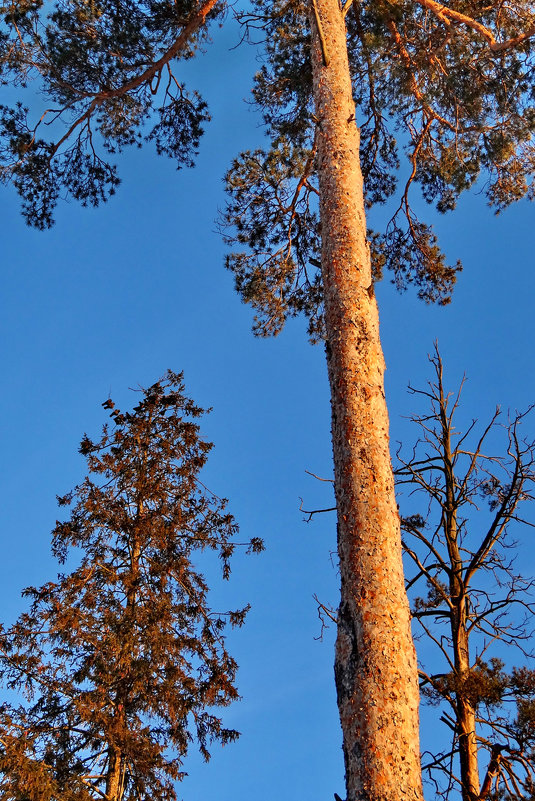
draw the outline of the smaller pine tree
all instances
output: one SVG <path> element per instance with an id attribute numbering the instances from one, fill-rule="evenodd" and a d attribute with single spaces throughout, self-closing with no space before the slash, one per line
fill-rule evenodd
<path id="1" fill-rule="evenodd" d="M 78 567 L 39 588 L 26 588 L 31 605 L 10 630 L 0 630 L 0 677 L 5 687 L 21 694 L 27 702 L 0 707 L 0 788 L 3 801 L 173 801 L 189 745 L 195 741 L 206 760 L 211 742 L 228 743 L 239 734 L 225 727 L 215 711 L 236 699 L 236 663 L 227 650 L 223 633 L 227 624 L 241 626 L 248 608 L 216 615 L 209 607 L 207 583 L 193 561 L 205 548 L 218 552 L 227 579 L 237 527 L 223 500 L 209 492 L 198 478 L 212 444 L 202 441 L 196 420 L 204 411 L 185 396 L 182 375 L 168 372 L 165 378 L 143 391 L 134 411 L 123 413 L 109 399 L 103 404 L 112 418 L 97 441 L 84 436 L 79 450 L 87 459 L 88 475 L 74 491 L 58 499 L 60 506 L 71 507 L 69 518 L 53 529 L 52 551 L 62 564 L 75 561 Z M 247 545 L 250 552 L 262 550 L 262 542 L 254 537 Z"/>

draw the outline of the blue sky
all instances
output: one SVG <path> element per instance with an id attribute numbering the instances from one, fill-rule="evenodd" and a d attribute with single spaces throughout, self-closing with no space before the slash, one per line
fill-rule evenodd
<path id="1" fill-rule="evenodd" d="M 244 732 L 239 744 L 215 752 L 208 767 L 194 756 L 186 766 L 189 773 L 178 794 L 189 801 L 289 798 L 331 799 L 334 790 L 343 795 L 343 768 L 333 682 L 333 630 L 327 632 L 322 642 L 313 593 L 326 602 L 336 602 L 337 580 L 331 557 L 335 544 L 335 517 L 323 514 L 307 526 L 298 507 L 302 496 L 306 507 L 332 505 L 328 487 L 307 476 L 306 469 L 326 477 L 331 474 L 328 391 L 322 348 L 309 346 L 303 322 L 294 320 L 276 340 L 255 340 L 250 333 L 251 311 L 241 304 L 223 267 L 224 247 L 216 230 L 217 209 L 223 205 L 222 178 L 234 154 L 262 142 L 258 118 L 246 103 L 255 66 L 250 49 L 232 49 L 239 37 L 232 27 L 214 33 L 215 42 L 205 56 L 187 65 L 187 80 L 206 95 L 212 115 L 195 169 L 177 173 L 170 162 L 156 157 L 151 148 L 128 152 L 119 160 L 123 184 L 110 204 L 95 210 L 61 202 L 55 228 L 42 234 L 25 227 L 14 191 L 5 188 L 0 195 L 3 242 L 2 298 L 3 390 L 1 395 L 3 556 L 0 566 L 0 589 L 4 621 L 10 621 L 22 607 L 20 588 L 49 580 L 57 570 L 49 555 L 49 533 L 56 518 L 55 494 L 67 492 L 83 476 L 84 464 L 76 449 L 84 431 L 94 435 L 105 420 L 100 404 L 110 395 L 123 407 L 134 402 L 127 388 L 152 383 L 168 369 L 184 370 L 187 390 L 199 404 L 214 407 L 202 430 L 215 443 L 205 481 L 218 494 L 227 496 L 244 538 L 261 535 L 267 544 L 264 555 L 237 560 L 231 583 L 214 591 L 217 602 L 231 606 L 251 601 L 253 608 L 246 627 L 232 636 L 232 649 L 241 667 L 239 685 L 243 701 L 228 711 L 227 722 Z M 406 419 L 415 401 L 405 392 L 408 382 L 421 387 L 430 376 L 427 356 L 437 338 L 453 386 L 467 373 L 464 418 L 487 417 L 499 402 L 505 408 L 522 409 L 535 399 L 533 365 L 533 209 L 524 202 L 495 218 L 480 193 L 464 197 L 455 213 L 437 220 L 437 231 L 450 259 L 465 263 L 450 307 L 425 307 L 410 291 L 400 297 L 386 280 L 378 288 L 393 442 L 413 437 Z"/>

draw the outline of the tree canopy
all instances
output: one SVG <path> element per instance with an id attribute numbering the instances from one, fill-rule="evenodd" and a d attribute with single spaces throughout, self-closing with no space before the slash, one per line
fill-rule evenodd
<path id="1" fill-rule="evenodd" d="M 360 131 L 360 155 L 367 208 L 388 203 L 390 219 L 384 230 L 368 231 L 374 277 L 378 279 L 389 269 L 399 290 L 414 284 L 422 300 L 448 303 L 460 264 L 448 265 L 430 225 L 418 218 L 413 206 L 414 189 L 418 184 L 425 200 L 443 213 L 454 209 L 459 195 L 477 183 L 484 188 L 489 203 L 499 211 L 524 196 L 533 197 L 535 102 L 533 79 L 533 36 L 535 32 L 535 11 L 530 1 L 505 7 L 502 3 L 453 2 L 445 5 L 428 0 L 417 2 L 350 2 L 343 6 L 356 121 Z M 241 18 L 250 35 L 265 42 L 265 61 L 255 78 L 254 99 L 264 116 L 270 146 L 240 155 L 227 175 L 229 202 L 224 221 L 234 251 L 227 264 L 235 274 L 237 290 L 257 311 L 256 331 L 265 335 L 279 332 L 286 318 L 304 312 L 309 316 L 311 338 L 321 336 L 320 224 L 318 211 L 317 144 L 318 121 L 314 110 L 307 3 L 281 1 L 270 4 L 259 1 Z"/>
<path id="2" fill-rule="evenodd" d="M 103 404 L 112 418 L 97 440 L 84 436 L 79 451 L 87 458 L 88 477 L 71 492 L 57 499 L 61 507 L 72 507 L 68 519 L 58 522 L 52 534 L 52 552 L 67 569 L 54 581 L 24 590 L 32 605 L 11 628 L 0 632 L 0 677 L 4 686 L 27 697 L 27 702 L 3 704 L 0 710 L 0 784 L 3 798 L 15 801 L 87 801 L 103 797 L 111 801 L 147 799 L 175 800 L 177 782 L 183 775 L 183 762 L 194 741 L 207 760 L 211 742 L 230 743 L 239 733 L 224 726 L 217 710 L 238 698 L 235 681 L 237 665 L 225 646 L 225 626 L 241 626 L 248 608 L 216 613 L 210 606 L 209 587 L 197 564 L 202 551 L 214 551 L 220 558 L 224 577 L 228 579 L 237 528 L 225 502 L 206 489 L 199 476 L 212 446 L 200 437 L 197 419 L 204 412 L 185 395 L 182 375 L 169 372 L 163 380 L 140 392 L 140 400 L 131 412 L 121 412 L 110 399 Z M 246 546 L 259 552 L 262 542 L 253 538 Z"/>
<path id="3" fill-rule="evenodd" d="M 259 28 L 265 44 L 265 63 L 256 80 L 256 100 L 264 112 L 270 146 L 237 159 L 228 177 L 231 199 L 223 221 L 229 243 L 240 247 L 228 260 L 243 298 L 257 307 L 259 333 L 278 333 L 288 315 L 308 313 L 312 339 L 325 338 L 331 397 L 341 588 L 335 674 L 344 741 L 347 797 L 353 799 L 421 799 L 418 739 L 416 666 L 403 583 L 399 526 L 388 446 L 388 422 L 383 383 L 384 367 L 373 281 L 386 266 L 400 288 L 414 282 L 422 299 L 447 303 L 459 265 L 448 266 L 429 225 L 417 218 L 408 196 L 412 185 L 419 182 L 425 198 L 443 212 L 454 207 L 457 196 L 480 178 L 489 180 L 488 197 L 499 209 L 529 192 L 533 123 L 531 69 L 532 8 L 527 4 L 482 6 L 455 1 L 448 7 L 429 1 L 340 5 L 337 0 L 314 0 L 309 3 L 256 4 L 240 18 L 248 31 Z M 212 0 L 177 11 L 159 14 L 159 6 L 120 4 L 84 7 L 66 2 L 47 16 L 47 7 L 7 15 L 3 54 L 9 81 L 23 80 L 35 69 L 54 107 L 30 125 L 23 106 L 4 110 L 5 175 L 20 191 L 28 220 L 39 227 L 49 226 L 58 185 L 85 202 L 99 203 L 117 185 L 115 168 L 98 154 L 138 142 L 152 113 L 159 115 L 147 134 L 182 167 L 195 151 L 205 110 L 201 100 L 182 103 L 184 88 L 174 75 L 172 63 L 205 39 L 205 22 L 225 7 Z M 391 199 L 395 209 L 386 230 L 366 233 L 365 207 Z M 148 51 L 146 30 L 159 49 Z M 405 151 L 399 192 L 397 170 Z M 47 125 L 52 138 L 41 138 Z"/>
<path id="4" fill-rule="evenodd" d="M 479 182 L 497 211 L 524 196 L 532 197 L 534 106 L 532 73 L 535 15 L 530 1 L 485 4 L 456 0 L 446 6 L 430 0 L 395 3 L 372 0 L 364 3 L 348 2 L 343 8 L 357 120 L 361 134 L 361 156 L 367 205 L 390 203 L 393 211 L 386 229 L 369 233 L 375 277 L 390 269 L 399 288 L 415 283 L 422 299 L 447 303 L 460 265 L 448 265 L 430 226 L 416 215 L 411 200 L 413 186 L 418 183 L 426 200 L 443 213 L 454 208 L 459 194 Z M 0 49 L 3 82 L 23 86 L 36 78 L 50 105 L 44 109 L 2 105 L 0 118 L 2 178 L 15 183 L 28 224 L 42 228 L 52 224 L 54 207 L 62 192 L 95 206 L 115 192 L 119 181 L 114 155 L 124 147 L 150 141 L 179 168 L 192 165 L 209 111 L 201 97 L 182 84 L 179 63 L 207 43 L 209 23 L 229 11 L 223 3 L 79 1 L 51 5 L 38 2 L 5 3 Z M 287 315 L 309 314 L 312 337 L 320 335 L 321 280 L 318 274 L 320 233 L 316 197 L 315 131 L 310 56 L 310 34 L 306 3 L 281 0 L 269 5 L 259 0 L 238 14 L 249 35 L 264 42 L 265 61 L 255 79 L 254 98 L 264 114 L 270 146 L 239 156 L 228 174 L 230 201 L 224 221 L 229 239 L 239 250 L 228 260 L 243 298 L 257 307 L 259 333 L 277 333 Z"/>
<path id="5" fill-rule="evenodd" d="M 30 225 L 44 229 L 52 224 L 54 208 L 63 191 L 85 204 L 97 205 L 114 193 L 119 182 L 116 166 L 110 159 L 127 145 L 140 145 L 144 139 L 154 142 L 157 152 L 172 157 L 177 167 L 192 166 L 204 121 L 208 119 L 207 107 L 197 93 L 188 91 L 174 75 L 173 60 L 190 58 L 207 37 L 205 22 L 222 12 L 215 0 L 209 0 L 201 6 L 194 2 L 91 3 L 60 3 L 52 9 L 42 3 L 11 3 L 2 7 L 4 23 L 0 38 L 0 62 L 3 81 L 22 86 L 36 76 L 53 107 L 44 110 L 35 123 L 29 121 L 35 113 L 18 101 L 14 107 L 0 106 L 2 178 L 13 182 L 23 201 L 22 211 Z"/>

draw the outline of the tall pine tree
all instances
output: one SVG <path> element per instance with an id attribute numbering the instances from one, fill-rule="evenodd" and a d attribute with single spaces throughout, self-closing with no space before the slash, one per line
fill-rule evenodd
<path id="1" fill-rule="evenodd" d="M 198 477 L 212 445 L 202 440 L 196 420 L 204 411 L 185 396 L 182 375 L 169 372 L 166 377 L 143 392 L 133 412 L 120 412 L 110 399 L 103 404 L 112 418 L 97 441 L 85 436 L 79 449 L 87 461 L 89 474 L 74 491 L 59 499 L 60 506 L 72 508 L 68 519 L 55 525 L 52 551 L 68 570 L 54 582 L 24 590 L 32 605 L 11 628 L 0 633 L 0 677 L 4 686 L 24 694 L 29 701 L 0 707 L 0 790 L 5 801 L 146 801 L 173 801 L 189 747 L 195 741 L 206 760 L 211 742 L 233 742 L 239 732 L 225 728 L 216 710 L 236 700 L 236 662 L 226 649 L 224 628 L 242 624 L 248 608 L 218 614 L 210 608 L 208 584 L 196 564 L 202 551 L 214 551 L 220 556 L 224 577 L 228 579 L 237 528 L 223 501 L 208 491 Z M 259 539 L 252 539 L 247 548 L 257 551 L 263 547 Z"/>
<path id="2" fill-rule="evenodd" d="M 258 309 L 260 332 L 278 332 L 288 314 L 309 313 L 312 334 L 325 340 L 332 400 L 332 423 L 342 592 L 336 658 L 336 677 L 343 734 L 348 801 L 420 799 L 416 668 L 401 566 L 400 535 L 388 446 L 388 423 L 383 386 L 383 363 L 372 275 L 391 267 L 400 287 L 413 282 L 424 299 L 447 302 L 459 266 L 448 266 L 428 225 L 416 218 L 410 202 L 412 187 L 419 182 L 425 197 L 443 212 L 454 208 L 457 196 L 480 178 L 486 179 L 489 199 L 500 208 L 532 191 L 529 184 L 534 162 L 532 136 L 534 127 L 532 38 L 535 32 L 535 13 L 529 0 L 511 3 L 452 0 L 447 5 L 430 0 L 355 0 L 258 1 L 248 15 L 253 29 L 262 28 L 267 60 L 257 78 L 255 95 L 266 116 L 270 147 L 238 158 L 230 173 L 229 239 L 243 250 L 229 261 L 243 297 Z M 45 21 L 40 2 L 7 3 L 2 51 L 6 80 L 26 80 L 37 70 L 54 106 L 31 124 L 22 106 L 2 109 L 4 177 L 20 191 L 28 221 L 40 227 L 48 226 L 59 192 L 65 189 L 84 202 L 97 203 L 116 187 L 117 175 L 106 154 L 139 141 L 149 121 L 148 138 L 181 166 L 191 162 L 207 113 L 203 102 L 177 79 L 177 59 L 189 57 L 206 37 L 206 22 L 225 9 L 224 2 L 134 2 L 63 0 Z M 400 152 L 393 133 L 401 128 L 409 175 L 399 194 L 398 208 L 385 232 L 366 232 L 365 205 L 384 202 L 395 193 Z M 49 138 L 62 122 L 64 133 Z"/>

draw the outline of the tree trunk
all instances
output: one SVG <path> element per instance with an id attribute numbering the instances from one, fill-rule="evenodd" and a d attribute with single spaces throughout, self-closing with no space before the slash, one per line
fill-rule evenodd
<path id="1" fill-rule="evenodd" d="M 475 710 L 469 700 L 461 689 L 456 695 L 458 738 L 461 780 L 463 801 L 476 801 L 480 798 L 479 783 L 478 757 Z M 457 613 L 458 618 L 456 629 L 453 633 L 455 670 L 461 685 L 470 672 L 469 643 L 467 630 L 466 609 L 466 600 L 463 593 Z"/>
<path id="2" fill-rule="evenodd" d="M 359 133 L 356 126 L 347 55 L 345 24 L 338 0 L 311 0 L 312 59 L 316 113 L 318 120 L 318 165 L 322 235 L 322 269 L 325 305 L 326 346 L 331 393 L 335 486 L 338 515 L 338 543 L 341 578 L 341 598 L 335 662 L 336 685 L 343 736 L 348 801 L 421 801 L 422 796 L 418 724 L 418 684 L 415 654 L 410 629 L 410 617 L 403 579 L 400 532 L 389 449 L 388 421 L 383 384 L 384 362 L 379 338 L 378 315 L 372 284 L 359 157 Z"/>
<path id="3" fill-rule="evenodd" d="M 123 774 L 121 754 L 119 750 L 111 747 L 108 750 L 108 757 L 109 761 L 106 779 L 106 786 L 105 795 L 106 801 L 121 801 L 123 794 L 122 782 Z"/>
<path id="4" fill-rule="evenodd" d="M 475 712 L 471 704 L 462 698 L 458 703 L 459 751 L 463 801 L 476 801 L 480 798 L 477 744 L 475 732 Z"/>
<path id="5" fill-rule="evenodd" d="M 458 686 L 456 693 L 456 715 L 461 781 L 462 801 L 476 801 L 480 798 L 475 709 L 466 695 L 463 685 L 470 672 L 469 636 L 468 632 L 467 589 L 463 575 L 464 571 L 463 557 L 459 544 L 456 498 L 456 480 L 451 445 L 451 420 L 446 411 L 447 399 L 444 395 L 442 380 L 442 370 L 439 376 L 440 408 L 444 471 L 446 486 L 446 504 L 443 508 L 445 519 L 445 535 L 451 568 L 449 593 L 454 605 L 450 616 L 455 673 Z"/>
<path id="6" fill-rule="evenodd" d="M 126 592 L 126 602 L 122 624 L 120 628 L 120 649 L 115 670 L 120 677 L 114 700 L 115 715 L 114 713 L 115 738 L 118 732 L 122 734 L 127 731 L 126 710 L 128 699 L 128 685 L 132 659 L 135 655 L 135 644 L 132 634 L 132 618 L 135 614 L 134 608 L 136 603 L 138 590 L 137 585 L 141 552 L 140 541 L 138 530 L 143 524 L 144 506 L 143 499 L 138 498 L 136 520 L 131 536 L 130 553 L 130 563 L 128 567 L 128 584 Z M 122 801 L 124 795 L 125 763 L 125 755 L 121 747 L 110 743 L 108 750 L 108 767 L 106 779 L 106 801 Z"/>

